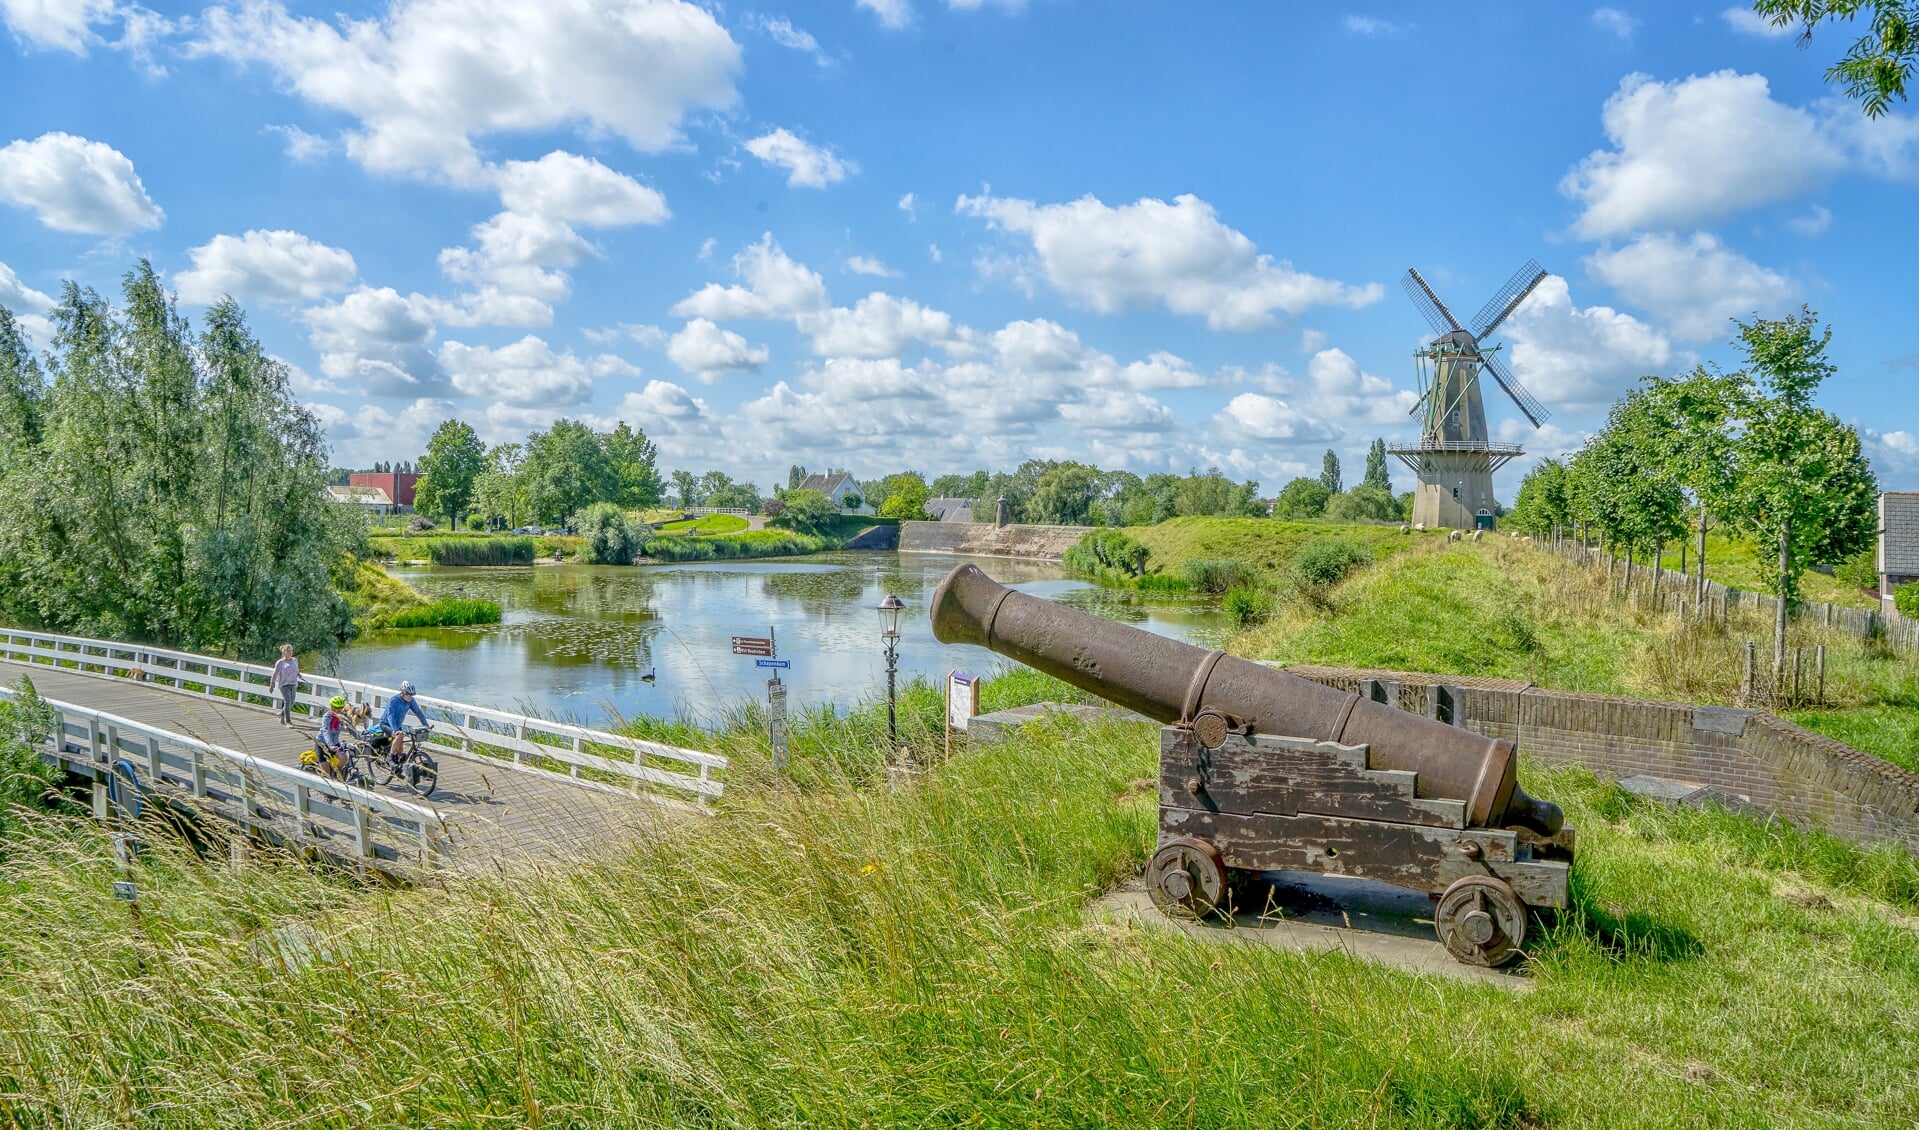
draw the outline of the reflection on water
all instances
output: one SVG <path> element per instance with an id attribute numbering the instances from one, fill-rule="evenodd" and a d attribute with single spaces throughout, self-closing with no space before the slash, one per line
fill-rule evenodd
<path id="1" fill-rule="evenodd" d="M 845 553 L 792 561 L 726 562 L 644 567 L 560 566 L 404 569 L 395 574 L 431 597 L 460 596 L 497 601 L 504 611 L 500 625 L 393 631 L 365 639 L 340 653 L 338 674 L 387 685 L 409 677 L 430 695 L 597 722 L 613 716 L 688 714 L 709 719 L 717 707 L 765 694 L 764 670 L 730 652 L 730 636 L 775 634 L 792 705 L 857 702 L 884 688 L 876 604 L 891 591 L 910 607 L 902 621 L 901 672 L 936 678 L 951 669 L 985 670 L 1002 661 L 979 648 L 943 646 L 932 638 L 925 611 L 933 589 L 959 559 L 945 556 Z M 1035 563 L 980 560 L 987 574 L 1020 590 L 1155 632 L 1212 646 L 1224 636 L 1223 624 L 1212 604 L 1156 600 L 1151 603 L 1064 577 L 1057 568 Z"/>

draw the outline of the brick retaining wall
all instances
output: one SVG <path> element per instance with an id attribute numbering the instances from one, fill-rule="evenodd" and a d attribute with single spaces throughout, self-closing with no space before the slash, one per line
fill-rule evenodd
<path id="1" fill-rule="evenodd" d="M 1480 733 L 1514 739 L 1523 753 L 1545 764 L 1579 763 L 1615 780 L 1640 775 L 1701 784 L 1738 797 L 1801 826 L 1821 828 L 1843 838 L 1858 841 L 1894 841 L 1919 851 L 1919 775 L 1764 712 L 1541 689 L 1520 681 L 1315 666 L 1293 666 L 1286 670 L 1322 683 L 1381 699 L 1413 712 L 1442 717 Z"/>
<path id="2" fill-rule="evenodd" d="M 990 523 L 931 522 L 909 521 L 901 523 L 900 552 L 945 553 L 1056 561 L 1090 531 L 1086 527 L 1012 524 L 999 528 Z"/>

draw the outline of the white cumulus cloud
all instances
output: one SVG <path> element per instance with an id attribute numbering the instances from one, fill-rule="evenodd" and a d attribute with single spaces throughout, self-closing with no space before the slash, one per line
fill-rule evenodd
<path id="1" fill-rule="evenodd" d="M 662 193 L 591 158 L 556 150 L 535 161 L 508 161 L 500 166 L 496 175 L 503 205 L 509 211 L 589 226 L 600 227 L 663 223 L 671 216 Z"/>
<path id="2" fill-rule="evenodd" d="M 117 7 L 116 0 L 0 0 L 0 15 L 17 40 L 25 45 L 46 50 L 57 50 L 83 56 L 93 39 L 92 25 L 112 20 Z"/>
<path id="3" fill-rule="evenodd" d="M 882 24 L 890 28 L 903 28 L 911 21 L 911 8 L 908 0 L 856 0 L 857 6 L 872 11 Z"/>
<path id="4" fill-rule="evenodd" d="M 1595 27 L 1622 40 L 1630 40 L 1642 21 L 1620 9 L 1609 7 L 1602 7 L 1593 11 L 1590 18 Z"/>
<path id="5" fill-rule="evenodd" d="M 744 143 L 745 148 L 762 161 L 787 171 L 789 186 L 823 188 L 858 172 L 858 166 L 837 156 L 830 149 L 811 144 L 783 127 Z"/>
<path id="6" fill-rule="evenodd" d="M 454 388 L 462 395 L 477 400 L 494 401 L 516 406 L 565 408 L 583 404 L 592 396 L 593 381 L 589 366 L 570 351 L 555 353 L 543 339 L 529 334 L 516 342 L 496 349 L 448 341 L 439 350 L 440 361 Z"/>
<path id="7" fill-rule="evenodd" d="M 811 335 L 813 353 L 831 357 L 898 357 L 914 342 L 939 343 L 954 339 L 955 325 L 947 313 L 877 291 L 857 301 L 852 308 L 837 307 L 802 316 L 795 321 L 801 330 Z"/>
<path id="8" fill-rule="evenodd" d="M 1664 334 L 1631 315 L 1605 306 L 1578 307 L 1572 300 L 1566 280 L 1556 275 L 1547 277 L 1501 328 L 1500 335 L 1510 341 L 1510 366 L 1516 377 L 1554 413 L 1595 409 L 1609 404 L 1644 375 L 1666 375 L 1686 359 L 1677 354 Z M 1489 416 L 1509 406 L 1496 388 L 1488 384 L 1486 393 Z"/>
<path id="9" fill-rule="evenodd" d="M 1777 39 L 1797 35 L 1801 27 L 1790 20 L 1783 25 L 1776 25 L 1747 6 L 1733 6 L 1722 10 L 1721 17 L 1731 29 L 1740 33 L 1764 38 Z"/>
<path id="10" fill-rule="evenodd" d="M 1067 204 L 1040 205 L 1030 200 L 960 196 L 955 210 L 1029 239 L 1039 272 L 1054 287 L 1073 300 L 1102 313 L 1161 304 L 1175 313 L 1203 316 L 1213 329 L 1248 331 L 1274 326 L 1277 312 L 1293 316 L 1314 305 L 1365 306 L 1383 295 L 1380 285 L 1351 286 L 1298 271 L 1290 263 L 1259 252 L 1251 239 L 1220 221 L 1211 205 L 1189 194 L 1169 202 L 1148 198 L 1114 208 L 1089 195 Z"/>
<path id="11" fill-rule="evenodd" d="M 1697 233 L 1686 239 L 1667 234 L 1644 235 L 1619 248 L 1600 250 L 1585 261 L 1592 274 L 1634 305 L 1666 321 L 1675 337 L 1692 342 L 1730 337 L 1730 317 L 1777 313 L 1790 303 L 1795 290 L 1786 278 L 1730 250 L 1711 234 Z"/>
<path id="12" fill-rule="evenodd" d="M 742 335 L 722 328 L 706 318 L 694 318 L 668 341 L 666 352 L 669 359 L 682 370 L 708 383 L 716 382 L 726 371 L 757 371 L 770 357 L 766 347 L 752 347 Z"/>
<path id="13" fill-rule="evenodd" d="M 733 257 L 734 272 L 746 285 L 709 284 L 674 306 L 670 312 L 679 317 L 702 317 L 712 320 L 789 318 L 799 314 L 825 309 L 829 303 L 823 277 L 788 256 L 767 232 L 762 239 Z"/>
<path id="14" fill-rule="evenodd" d="M 374 288 L 363 285 L 337 301 L 310 308 L 302 315 L 308 326 L 311 343 L 320 354 L 322 372 L 333 380 L 348 382 L 372 395 L 436 397 L 444 392 L 444 374 L 430 344 L 436 334 L 434 301 L 417 294 L 404 296 L 391 288 Z"/>
<path id="15" fill-rule="evenodd" d="M 882 261 L 875 258 L 855 255 L 846 259 L 844 265 L 846 270 L 858 274 L 877 277 L 898 277 L 900 272 L 889 269 Z"/>
<path id="16" fill-rule="evenodd" d="M 177 277 L 176 284 L 181 300 L 191 303 L 210 304 L 227 294 L 239 299 L 283 303 L 312 301 L 347 288 L 358 272 L 350 252 L 318 242 L 298 232 L 283 230 L 249 230 L 239 237 L 221 234 L 189 253 L 194 266 Z"/>
<path id="17" fill-rule="evenodd" d="M 735 101 L 741 49 L 708 10 L 687 0 L 563 0 L 538 5 L 509 0 L 390 0 L 375 18 L 337 22 L 290 13 L 279 0 L 251 0 L 207 9 L 199 22 L 198 52 L 269 67 L 290 90 L 309 102 L 354 116 L 360 127 L 347 135 L 347 152 L 369 168 L 382 172 L 442 174 L 466 183 L 483 183 L 486 173 L 474 141 L 482 136 L 582 126 L 618 136 L 640 151 L 658 152 L 680 141 L 680 123 L 693 110 L 729 108 Z"/>
<path id="18" fill-rule="evenodd" d="M 20 139 L 0 149 L 0 202 L 33 211 L 42 224 L 57 231 L 97 235 L 121 235 L 160 225 L 165 216 L 149 197 L 130 159 L 107 144 L 61 132 L 50 132 L 30 141 Z"/>

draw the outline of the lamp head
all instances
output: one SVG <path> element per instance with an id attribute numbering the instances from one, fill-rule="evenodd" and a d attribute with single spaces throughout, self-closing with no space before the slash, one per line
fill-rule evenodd
<path id="1" fill-rule="evenodd" d="M 884 637 L 895 638 L 899 635 L 899 621 L 905 606 L 897 595 L 887 594 L 877 607 L 880 616 Z"/>

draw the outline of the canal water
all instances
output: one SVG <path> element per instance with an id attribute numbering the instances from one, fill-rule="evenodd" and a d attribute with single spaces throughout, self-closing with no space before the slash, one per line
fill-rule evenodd
<path id="1" fill-rule="evenodd" d="M 1005 661 L 981 648 L 942 645 L 932 638 L 926 612 L 933 589 L 961 557 L 840 552 L 801 559 L 629 567 L 563 565 L 504 568 L 421 567 L 395 570 L 395 575 L 431 597 L 456 596 L 494 600 L 504 609 L 501 624 L 458 628 L 394 630 L 364 637 L 339 653 L 337 675 L 390 686 L 411 678 L 425 694 L 594 724 L 641 715 L 712 720 L 718 709 L 751 698 L 764 699 L 766 670 L 730 652 L 730 637 L 775 635 L 791 705 L 852 704 L 883 694 L 884 674 L 877 603 L 889 592 L 905 601 L 899 663 L 902 679 L 915 675 L 936 679 L 955 669 L 985 673 Z M 1141 599 L 1065 577 L 1055 566 L 973 558 L 990 576 L 1019 590 L 1196 644 L 1217 645 L 1227 633 L 1215 603 Z M 308 664 L 330 674 L 323 659 Z"/>

